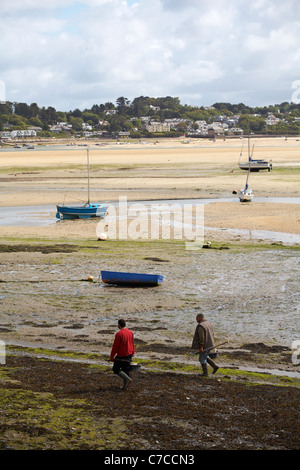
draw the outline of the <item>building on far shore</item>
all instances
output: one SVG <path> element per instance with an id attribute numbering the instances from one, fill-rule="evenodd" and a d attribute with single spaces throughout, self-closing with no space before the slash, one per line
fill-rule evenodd
<path id="1" fill-rule="evenodd" d="M 0 137 L 3 139 L 10 139 L 21 138 L 32 137 L 36 137 L 37 133 L 37 130 L 35 129 L 30 129 L 32 128 L 25 130 L 2 131 L 0 133 Z"/>
<path id="2" fill-rule="evenodd" d="M 150 123 L 145 126 L 148 131 L 151 132 L 169 132 L 171 128 L 170 124 L 165 122 L 151 121 L 150 122 Z"/>

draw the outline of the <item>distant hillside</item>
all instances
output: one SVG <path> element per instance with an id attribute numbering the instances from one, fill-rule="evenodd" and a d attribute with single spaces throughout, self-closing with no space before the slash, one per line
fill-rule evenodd
<path id="1" fill-rule="evenodd" d="M 261 107 L 251 107 L 244 104 L 216 103 L 209 107 L 199 107 L 181 104 L 179 98 L 169 96 L 158 98 L 141 96 L 130 102 L 127 98 L 121 97 L 117 99 L 115 103 L 95 104 L 89 109 L 81 110 L 77 109 L 67 112 L 57 110 L 53 107 L 40 107 L 35 103 L 30 104 L 6 102 L 0 105 L 0 129 L 2 138 L 40 135 L 45 137 L 56 136 L 76 135 L 88 137 L 99 136 L 124 136 L 139 137 L 189 135 L 203 137 L 249 134 L 286 135 L 300 135 L 300 104 L 286 102 L 279 104 Z"/>

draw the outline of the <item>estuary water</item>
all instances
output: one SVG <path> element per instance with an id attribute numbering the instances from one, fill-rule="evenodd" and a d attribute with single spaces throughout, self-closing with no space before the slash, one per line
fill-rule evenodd
<path id="1" fill-rule="evenodd" d="M 56 213 L 56 209 L 55 205 L 38 205 L 34 206 L 0 207 L 0 226 L 36 227 L 41 226 L 47 226 L 62 222 L 55 217 Z M 261 230 L 252 230 L 221 228 L 211 227 L 205 226 L 206 229 L 213 232 L 225 231 L 229 234 L 242 237 L 245 239 L 258 239 L 267 240 L 275 242 L 282 242 L 288 244 L 296 244 L 300 243 L 300 235 L 286 233 Z M 134 204 L 141 204 L 148 210 L 155 210 L 156 206 L 172 205 L 176 204 L 180 207 L 184 205 L 206 205 L 215 202 L 237 202 L 236 198 L 208 199 L 196 199 L 136 201 L 132 201 L 128 202 L 128 214 L 130 218 L 130 206 Z M 272 197 L 258 197 L 250 204 L 261 203 L 275 203 L 300 204 L 300 197 L 294 197 L 280 198 Z M 118 202 L 107 202 L 110 206 L 118 207 Z"/>

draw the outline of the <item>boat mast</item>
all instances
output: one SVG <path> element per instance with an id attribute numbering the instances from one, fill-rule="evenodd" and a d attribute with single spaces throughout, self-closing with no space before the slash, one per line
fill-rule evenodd
<path id="1" fill-rule="evenodd" d="M 249 167 L 250 165 L 251 158 L 250 151 L 250 137 L 248 134 L 248 155 Z"/>
<path id="2" fill-rule="evenodd" d="M 88 173 L 88 205 L 90 202 L 90 173 L 89 156 L 89 147 L 87 150 L 87 157 Z"/>
<path id="3" fill-rule="evenodd" d="M 245 191 L 248 189 L 248 180 L 250 171 L 251 159 L 252 157 L 250 153 L 250 137 L 248 134 L 248 156 L 249 154 L 248 161 L 248 165 L 249 163 L 247 175 L 245 186 L 244 192 Z"/>
<path id="4" fill-rule="evenodd" d="M 245 186 L 245 190 L 249 189 L 248 188 L 248 181 L 250 170 L 250 160 L 249 162 L 249 166 L 247 174 L 246 182 Z"/>
<path id="5" fill-rule="evenodd" d="M 239 164 L 242 156 L 243 150 L 244 142 L 242 142 L 242 145 L 239 158 L 239 162 L 238 162 Z"/>

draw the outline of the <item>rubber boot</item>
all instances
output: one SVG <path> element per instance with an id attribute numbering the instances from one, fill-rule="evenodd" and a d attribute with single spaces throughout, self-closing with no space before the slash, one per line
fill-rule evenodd
<path id="1" fill-rule="evenodd" d="M 199 375 L 203 376 L 207 377 L 208 375 L 207 364 L 201 364 L 203 372 L 203 373 Z"/>
<path id="2" fill-rule="evenodd" d="M 209 365 L 213 368 L 213 370 L 212 374 L 215 374 L 219 368 L 212 360 L 213 359 L 207 358 L 207 361 Z"/>
<path id="3" fill-rule="evenodd" d="M 123 390 L 125 390 L 128 386 L 132 380 L 125 372 L 121 371 L 117 374 L 117 375 L 123 379 L 123 386 L 120 388 Z"/>

